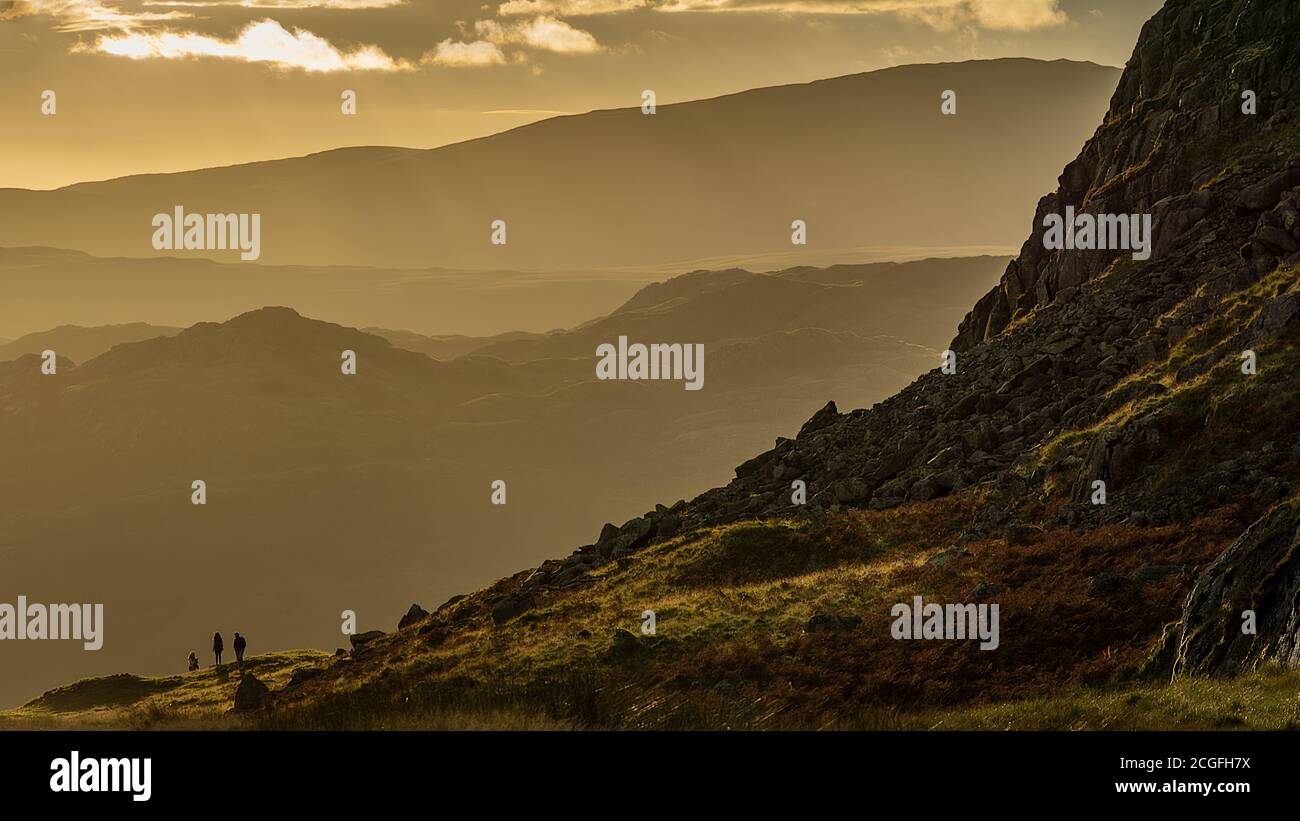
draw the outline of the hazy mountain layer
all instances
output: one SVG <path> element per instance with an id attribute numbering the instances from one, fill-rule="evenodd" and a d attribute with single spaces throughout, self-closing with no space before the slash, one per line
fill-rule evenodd
<path id="1" fill-rule="evenodd" d="M 1086 63 L 1005 59 L 950 64 L 907 66 L 660 107 L 652 117 L 632 108 L 555 118 L 482 139 L 429 150 L 376 147 L 346 148 L 294 159 L 79 184 L 54 191 L 0 190 L 0 245 L 72 248 L 103 256 L 176 255 L 154 251 L 152 218 L 180 206 L 188 213 L 261 213 L 261 263 L 547 270 L 640 265 L 791 251 L 791 221 L 806 221 L 809 247 L 1000 245 L 1017 242 L 1032 202 L 1095 125 L 1115 86 L 1118 70 Z M 957 92 L 957 115 L 944 116 L 939 109 L 944 90 Z M 507 222 L 506 245 L 491 244 L 491 223 Z M 195 252 L 211 258 L 237 262 L 236 251 Z M 365 321 L 444 334 L 406 321 Z"/>
<path id="2" fill-rule="evenodd" d="M 161 336 L 172 336 L 179 332 L 180 328 L 150 325 L 146 323 L 129 323 L 125 324 L 89 327 L 66 325 L 45 331 L 30 333 L 10 342 L 0 343 L 0 361 L 10 361 L 28 354 L 40 354 L 46 350 L 54 350 L 58 356 L 68 358 L 77 363 L 82 363 L 107 351 L 117 344 L 130 343 Z"/>
<path id="3" fill-rule="evenodd" d="M 615 340 L 620 332 L 648 341 L 705 343 L 704 390 L 685 391 L 682 382 L 595 382 L 596 335 L 587 347 L 556 355 L 540 349 L 514 363 L 473 353 L 442 362 L 363 332 L 272 307 L 114 348 L 82 364 L 60 359 L 57 375 L 43 376 L 36 355 L 0 364 L 0 450 L 25 469 L 0 478 L 0 574 L 33 600 L 104 602 L 109 623 L 105 649 L 90 654 L 62 643 L 15 643 L 4 648 L 13 672 L 0 685 L 0 700 L 14 702 L 66 678 L 130 667 L 161 672 L 175 669 L 190 650 L 203 650 L 214 629 L 241 630 L 260 649 L 310 644 L 328 649 L 344 643 L 338 614 L 355 609 L 362 629 L 387 626 L 392 602 L 469 590 L 580 538 L 612 510 L 633 515 L 646 497 L 687 497 L 726 478 L 728 465 L 797 427 L 827 394 L 869 405 L 936 363 L 938 351 L 894 337 L 856 333 L 848 327 L 887 326 L 901 301 L 864 299 L 883 277 L 894 291 L 913 281 L 923 292 L 938 280 L 958 293 L 986 289 L 1006 260 L 980 259 L 899 266 L 865 266 L 826 272 L 826 286 L 808 269 L 773 277 L 736 272 L 704 273 L 639 294 L 599 325 Z M 762 314 L 726 334 L 686 338 L 681 318 L 743 315 L 754 281 L 795 288 L 783 300 L 792 313 Z M 856 312 L 852 322 L 842 321 L 822 292 L 831 289 Z M 507 505 L 490 505 L 490 482 L 507 481 Z M 191 482 L 207 482 L 207 505 L 191 505 Z M 339 371 L 345 349 L 357 354 L 356 376 Z M 944 323 L 950 328 L 962 311 L 953 304 Z M 809 327 L 791 328 L 790 315 L 804 318 Z M 392 338 L 420 340 L 417 334 L 390 331 Z"/>
<path id="4" fill-rule="evenodd" d="M 51 248 L 0 248 L 0 329 L 11 338 L 65 324 L 91 326 L 142 321 L 157 325 L 187 326 L 216 317 L 227 317 L 269 305 L 293 305 L 308 315 L 345 324 L 403 329 L 422 334 L 493 334 L 516 330 L 541 332 L 575 325 L 612 309 L 660 275 L 640 272 L 526 273 L 504 270 L 466 271 L 225 264 L 203 259 L 142 259 L 102 258 Z"/>

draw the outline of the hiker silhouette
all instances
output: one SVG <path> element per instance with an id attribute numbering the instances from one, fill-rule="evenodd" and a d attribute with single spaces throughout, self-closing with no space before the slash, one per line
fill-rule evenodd
<path id="1" fill-rule="evenodd" d="M 237 660 L 237 662 L 242 668 L 242 663 L 245 649 L 247 644 L 245 638 L 241 636 L 239 632 L 235 632 L 233 645 Z"/>
<path id="2" fill-rule="evenodd" d="M 191 651 L 188 657 L 188 671 L 195 671 L 199 669 L 199 662 L 195 652 Z"/>
<path id="3" fill-rule="evenodd" d="M 224 643 L 221 634 L 218 632 L 214 634 L 212 648 L 215 658 L 215 662 L 218 667 L 221 663 L 221 657 L 224 647 Z"/>

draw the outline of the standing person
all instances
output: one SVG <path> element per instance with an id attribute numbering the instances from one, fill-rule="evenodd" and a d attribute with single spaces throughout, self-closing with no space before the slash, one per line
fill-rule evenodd
<path id="1" fill-rule="evenodd" d="M 246 650 L 246 640 L 237 632 L 235 632 L 233 646 L 239 666 L 242 668 L 242 664 L 245 648 Z"/>
<path id="2" fill-rule="evenodd" d="M 221 634 L 218 632 L 214 634 L 212 649 L 215 656 L 215 662 L 218 667 L 221 663 L 221 657 L 224 647 L 224 643 Z"/>

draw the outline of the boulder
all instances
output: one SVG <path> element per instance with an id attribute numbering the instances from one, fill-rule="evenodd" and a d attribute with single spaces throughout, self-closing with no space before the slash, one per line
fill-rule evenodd
<path id="1" fill-rule="evenodd" d="M 970 597 L 972 602 L 978 603 L 987 601 L 1003 592 L 1005 588 L 1004 585 L 982 581 L 971 590 Z"/>
<path id="2" fill-rule="evenodd" d="M 491 610 L 491 616 L 494 623 L 499 625 L 517 617 L 532 608 L 535 604 L 534 598 L 527 596 L 507 596 L 498 602 Z"/>
<path id="3" fill-rule="evenodd" d="M 639 637 L 627 630 L 619 628 L 613 632 L 610 652 L 616 654 L 629 654 L 638 652 L 644 648 Z"/>
<path id="4" fill-rule="evenodd" d="M 441 605 L 438 607 L 436 612 L 440 612 L 467 598 L 467 596 L 463 594 L 459 594 L 451 597 Z"/>
<path id="5" fill-rule="evenodd" d="M 246 673 L 240 680 L 234 695 L 234 713 L 245 713 L 259 710 L 268 704 L 270 700 L 270 690 L 266 685 L 250 673 Z"/>
<path id="6" fill-rule="evenodd" d="M 1132 575 L 1133 581 L 1142 584 L 1161 581 L 1171 576 L 1175 576 L 1182 572 L 1183 567 L 1179 565 L 1144 565 L 1136 570 Z"/>
<path id="7" fill-rule="evenodd" d="M 604 558 L 617 558 L 640 548 L 649 543 L 656 530 L 654 522 L 648 517 L 642 516 L 628 521 L 611 536 L 606 538 L 608 531 L 602 530 L 602 539 L 596 544 L 599 555 Z"/>
<path id="8" fill-rule="evenodd" d="M 1037 541 L 1043 536 L 1044 532 L 1041 528 L 1017 522 L 1012 522 L 1006 527 L 1005 536 L 1008 544 L 1021 546 L 1031 544 Z"/>
<path id="9" fill-rule="evenodd" d="M 313 667 L 301 667 L 294 670 L 286 687 L 289 688 L 294 688 L 306 682 L 322 676 L 324 672 L 321 668 Z"/>
<path id="10" fill-rule="evenodd" d="M 1290 168 L 1271 175 L 1240 192 L 1235 201 L 1237 212 L 1243 214 L 1261 211 L 1271 208 L 1279 202 L 1285 192 L 1300 184 L 1300 168 Z"/>
<path id="11" fill-rule="evenodd" d="M 951 561 L 955 559 L 970 556 L 971 552 L 967 549 L 962 547 L 950 547 L 950 548 L 937 552 L 928 557 L 925 562 L 926 565 L 936 567 L 943 567 Z"/>
<path id="12" fill-rule="evenodd" d="M 368 644 L 385 635 L 384 631 L 375 630 L 365 632 L 351 635 L 349 638 L 352 648 L 355 651 L 366 646 Z"/>
<path id="13" fill-rule="evenodd" d="M 413 603 L 399 622 L 398 629 L 402 629 L 408 626 L 419 622 L 431 615 L 417 604 Z"/>
<path id="14" fill-rule="evenodd" d="M 1092 577 L 1089 584 L 1088 595 L 1094 598 L 1103 599 L 1112 597 L 1127 588 L 1131 584 L 1130 580 L 1126 577 L 1110 571 L 1104 571 Z"/>
<path id="15" fill-rule="evenodd" d="M 835 402 L 830 401 L 803 425 L 796 438 L 802 438 L 807 434 L 823 429 L 834 423 L 839 415 Z"/>

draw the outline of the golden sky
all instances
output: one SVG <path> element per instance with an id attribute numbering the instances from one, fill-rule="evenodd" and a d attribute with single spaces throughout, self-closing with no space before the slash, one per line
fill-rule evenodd
<path id="1" fill-rule="evenodd" d="M 305 154 L 346 145 L 431 147 L 496 132 L 554 114 L 639 105 L 643 89 L 654 89 L 660 104 L 898 65 L 1008 56 L 1076 59 L 1123 66 L 1141 27 L 1161 0 L 490 0 L 0 0 L 0 187 L 48 188 L 135 173 L 179 170 Z M 357 93 L 357 115 L 343 116 L 339 96 L 347 89 Z M 57 114 L 42 115 L 42 93 L 56 93 Z"/>

